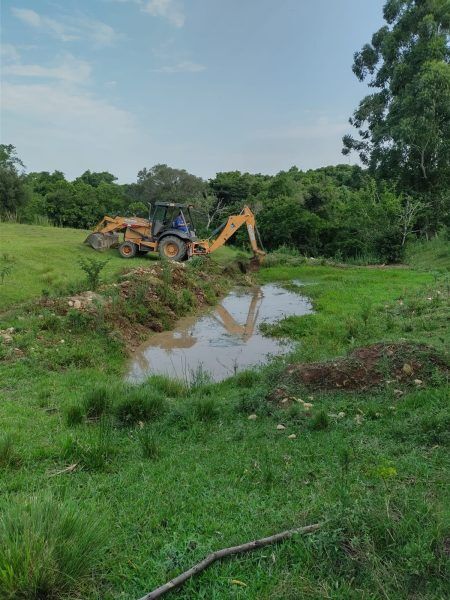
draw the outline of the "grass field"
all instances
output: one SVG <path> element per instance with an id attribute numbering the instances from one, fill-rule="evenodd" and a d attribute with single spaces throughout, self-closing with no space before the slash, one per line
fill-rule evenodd
<path id="1" fill-rule="evenodd" d="M 427 365 L 427 375 L 420 384 L 391 382 L 369 391 L 314 390 L 286 380 L 285 367 L 290 362 L 323 360 L 345 355 L 357 347 L 380 341 L 423 342 L 442 352 L 448 343 L 448 289 L 445 276 L 405 269 L 305 267 L 276 266 L 259 271 L 260 282 L 301 280 L 305 285 L 299 290 L 312 298 L 316 314 L 287 319 L 271 329 L 273 335 L 288 335 L 299 343 L 291 357 L 274 361 L 263 369 L 243 372 L 219 384 L 200 382 L 188 389 L 181 383 L 155 377 L 136 389 L 121 384 L 125 357 L 123 347 L 102 322 L 87 324 L 72 315 L 60 316 L 44 306 L 11 309 L 0 321 L 0 329 L 15 327 L 13 346 L 0 345 L 0 420 L 3 429 L 0 444 L 0 537 L 6 551 L 0 555 L 0 599 L 56 597 L 89 600 L 136 600 L 214 550 L 313 522 L 324 522 L 320 532 L 214 565 L 173 594 L 174 599 L 318 599 L 445 599 L 449 592 L 448 570 L 450 526 L 448 482 L 450 427 L 447 378 L 434 364 Z M 22 290 L 9 291 L 8 304 L 40 294 L 42 254 L 25 252 L 29 274 Z M 295 403 L 287 409 L 269 400 L 278 387 L 312 405 L 307 410 Z M 83 236 L 77 231 L 57 230 L 61 242 L 77 249 Z M 63 263 L 51 262 L 55 277 L 77 278 L 81 273 Z M 124 262 L 111 260 L 109 278 Z M 74 255 L 67 249 L 66 262 Z"/>
<path id="2" fill-rule="evenodd" d="M 61 291 L 72 285 L 75 289 L 84 276 L 79 264 L 79 259 L 93 257 L 108 261 L 102 273 L 102 277 L 107 280 L 130 266 L 129 262 L 121 258 L 116 248 L 98 254 L 82 243 L 89 232 L 84 230 L 26 225 L 11 223 L 0 223 L 0 269 L 5 253 L 11 261 L 11 273 L 5 277 L 3 284 L 0 284 L 0 309 L 25 300 L 41 295 L 43 291 Z M 137 257 L 132 260 L 132 266 L 148 265 L 150 261 L 157 260 L 159 256 L 150 254 L 141 258 Z M 226 260 L 235 253 L 230 248 L 221 248 L 214 256 L 214 260 L 221 261 Z"/>

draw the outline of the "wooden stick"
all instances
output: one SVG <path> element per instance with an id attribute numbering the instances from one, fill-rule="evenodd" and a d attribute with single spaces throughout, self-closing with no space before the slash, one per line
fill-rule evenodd
<path id="1" fill-rule="evenodd" d="M 315 531 L 319 529 L 322 524 L 313 524 L 308 526 L 284 531 L 268 537 L 255 540 L 236 546 L 222 549 L 211 553 L 204 559 L 189 569 L 168 582 L 142 597 L 140 600 L 154 600 L 158 598 L 177 587 L 181 586 L 186 580 L 204 570 L 216 561 L 229 556 L 253 550 L 288 539 L 297 534 L 307 534 Z"/>

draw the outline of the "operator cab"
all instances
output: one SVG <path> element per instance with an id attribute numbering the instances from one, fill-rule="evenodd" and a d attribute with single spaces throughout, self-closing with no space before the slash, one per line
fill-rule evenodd
<path id="1" fill-rule="evenodd" d="M 155 242 L 163 235 L 169 234 L 176 235 L 184 239 L 191 241 L 195 241 L 196 237 L 194 225 L 191 212 L 191 205 L 175 203 L 168 203 L 156 202 L 150 213 L 149 219 L 152 224 L 152 237 Z"/>

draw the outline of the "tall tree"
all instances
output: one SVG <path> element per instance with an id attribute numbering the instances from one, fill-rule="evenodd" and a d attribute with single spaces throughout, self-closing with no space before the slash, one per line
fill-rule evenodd
<path id="1" fill-rule="evenodd" d="M 11 145 L 0 144 L 0 214 L 17 217 L 19 211 L 25 205 L 28 195 L 24 180 L 24 176 L 19 170 L 25 168 L 22 162 L 17 156 L 15 147 Z"/>
<path id="2" fill-rule="evenodd" d="M 139 171 L 136 190 L 142 201 L 151 202 L 159 201 L 170 202 L 194 202 L 204 194 L 207 188 L 206 182 L 199 177 L 193 175 L 182 169 L 176 169 L 163 164 L 158 164 L 149 169 L 145 168 Z"/>
<path id="3" fill-rule="evenodd" d="M 387 0 L 382 13 L 387 24 L 379 29 L 373 36 L 370 44 L 366 44 L 354 57 L 353 71 L 360 81 L 367 80 L 374 92 L 362 99 L 349 122 L 358 130 L 359 138 L 347 134 L 343 139 L 343 153 L 347 154 L 353 150 L 357 151 L 363 163 L 379 176 L 394 179 L 404 191 L 429 194 L 428 202 L 438 202 L 431 209 L 443 216 L 450 178 L 450 50 L 448 45 L 450 29 L 450 5 L 448 0 Z"/>

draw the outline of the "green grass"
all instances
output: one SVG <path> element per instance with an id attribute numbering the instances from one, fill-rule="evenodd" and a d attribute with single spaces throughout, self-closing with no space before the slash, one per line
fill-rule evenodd
<path id="1" fill-rule="evenodd" d="M 98 253 L 82 243 L 89 232 L 84 230 L 5 223 L 0 223 L 0 263 L 5 252 L 12 259 L 11 272 L 5 276 L 3 284 L 0 283 L 0 309 L 42 295 L 43 291 L 53 292 L 66 289 L 69 285 L 75 287 L 86 278 L 77 260 L 86 258 L 109 259 L 100 276 L 101 280 L 108 281 L 113 276 L 130 267 L 147 266 L 159 258 L 157 254 L 149 254 L 142 258 L 137 257 L 130 261 L 122 259 L 115 248 Z M 213 256 L 213 260 L 221 264 L 226 264 L 236 256 L 236 249 L 229 247 L 222 247 Z"/>
<path id="2" fill-rule="evenodd" d="M 98 520 L 105 535 L 93 569 L 82 570 L 82 589 L 69 585 L 53 591 L 61 598 L 135 600 L 201 559 L 210 551 L 309 523 L 323 521 L 321 532 L 218 563 L 174 593 L 174 599 L 295 599 L 300 597 L 341 599 L 416 598 L 433 600 L 447 597 L 448 540 L 450 535 L 448 482 L 449 452 L 448 382 L 436 368 L 420 386 L 403 386 L 399 396 L 394 383 L 371 392 L 314 392 L 285 380 L 286 361 L 321 360 L 344 355 L 358 346 L 377 341 L 404 339 L 427 343 L 442 351 L 447 344 L 448 291 L 443 277 L 406 269 L 337 268 L 304 266 L 263 268 L 258 275 L 262 282 L 298 279 L 307 284 L 296 290 L 311 297 L 316 314 L 284 320 L 270 332 L 288 335 L 299 343 L 291 357 L 277 360 L 260 370 L 247 371 L 219 384 L 210 384 L 202 375 L 190 391 L 183 384 L 158 377 L 135 389 L 121 383 L 125 356 L 121 344 L 103 329 L 81 322 L 69 327 L 65 319 L 48 311 L 42 317 L 32 311 L 14 313 L 0 321 L 0 328 L 15 327 L 14 346 L 24 353 L 19 358 L 0 345 L 0 422 L 5 436 L 4 464 L 0 466 L 0 513 L 9 515 L 10 506 L 27 504 L 31 497 L 38 507 L 44 507 L 50 495 L 62 509 L 75 507 L 77 517 Z M 9 552 L 16 552 L 16 597 L 41 598 L 22 576 L 29 554 L 44 570 L 47 564 L 26 537 L 19 549 L 9 533 L 5 538 Z M 285 386 L 286 393 L 313 404 L 309 412 L 296 403 L 286 410 L 267 400 L 277 386 Z M 49 532 L 51 549 L 73 538 L 56 524 Z M 77 554 L 60 568 L 70 577 L 85 544 L 83 537 L 72 547 Z M 30 534 L 42 540 L 42 521 L 21 518 Z M 8 596 L 0 586 L 0 599 Z"/>
<path id="3" fill-rule="evenodd" d="M 414 268 L 422 270 L 432 270 L 449 273 L 450 269 L 450 242 L 448 235 L 445 231 L 438 236 L 429 241 L 416 241 L 408 244 L 406 250 L 406 262 Z"/>

